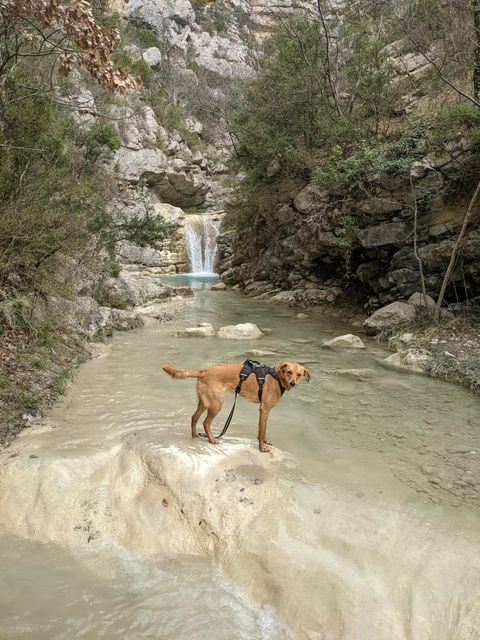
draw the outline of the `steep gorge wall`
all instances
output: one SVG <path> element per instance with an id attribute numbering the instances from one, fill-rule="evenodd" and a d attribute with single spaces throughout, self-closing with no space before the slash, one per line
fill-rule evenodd
<path id="1" fill-rule="evenodd" d="M 478 148 L 461 136 L 446 155 L 429 154 L 415 163 L 408 175 L 396 176 L 385 172 L 372 175 L 368 189 L 353 197 L 323 190 L 313 183 L 302 185 L 284 182 L 278 190 L 277 198 L 262 203 L 262 214 L 254 219 L 251 227 L 239 232 L 227 232 L 219 240 L 221 277 L 229 285 L 238 286 L 251 295 L 274 296 L 293 304 L 309 306 L 344 298 L 355 288 L 358 301 L 367 302 L 372 309 L 408 297 L 421 289 L 419 263 L 414 251 L 414 208 L 418 214 L 417 236 L 419 257 L 423 264 L 427 294 L 435 298 L 438 293 L 449 257 L 468 205 L 469 190 L 448 195 L 466 166 L 471 173 L 479 166 Z M 451 304 L 480 295 L 480 231 L 474 223 L 467 235 L 448 295 Z M 338 231 L 345 228 L 346 220 L 351 227 L 345 243 Z"/>

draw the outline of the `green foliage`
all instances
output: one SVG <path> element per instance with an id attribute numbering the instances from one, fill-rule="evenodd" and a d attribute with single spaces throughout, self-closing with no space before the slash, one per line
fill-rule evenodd
<path id="1" fill-rule="evenodd" d="M 92 160 L 96 160 L 106 148 L 112 151 L 115 151 L 119 149 L 121 145 L 120 139 L 117 132 L 113 126 L 109 124 L 99 124 L 93 126 L 85 135 L 84 139 L 87 151 L 88 158 Z"/>
<path id="2" fill-rule="evenodd" d="M 153 216 L 147 211 L 146 215 L 142 216 L 138 215 L 128 218 L 124 216 L 118 216 L 117 218 L 120 222 L 116 229 L 121 239 L 127 240 L 142 247 L 151 246 L 155 246 L 169 236 L 173 235 L 176 229 L 176 225 L 168 222 L 162 218 L 157 216 Z"/>
<path id="3" fill-rule="evenodd" d="M 326 163 L 321 166 L 315 171 L 314 178 L 314 182 L 322 188 L 335 191 L 339 190 L 348 189 L 362 181 L 367 173 L 373 170 L 380 154 L 378 146 L 370 146 L 366 141 L 360 141 L 355 148 L 348 153 L 337 145 L 334 147 L 330 156 Z"/>
<path id="4" fill-rule="evenodd" d="M 231 8 L 225 4 L 222 0 L 217 0 L 212 3 L 204 4 L 201 2 L 197 2 L 197 7 L 194 6 L 197 22 L 211 35 L 217 35 L 224 36 L 228 35 L 228 31 L 234 22 L 234 14 Z"/>
<path id="5" fill-rule="evenodd" d="M 340 226 L 336 228 L 335 232 L 337 245 L 342 248 L 344 253 L 345 265 L 345 274 L 348 279 L 352 276 L 351 269 L 351 259 L 356 235 L 359 229 L 355 216 L 345 215 L 339 218 Z"/>
<path id="6" fill-rule="evenodd" d="M 76 126 L 28 74 L 20 68 L 6 79 L 0 106 L 4 125 L 0 135 L 1 148 L 0 177 L 0 201 L 2 208 L 0 219 L 0 286 L 5 286 L 11 273 L 15 274 L 25 289 L 49 290 L 54 266 L 60 258 L 82 252 L 89 240 L 89 219 L 104 207 L 97 176 L 92 175 L 90 167 L 86 166 L 82 151 L 76 144 Z"/>
<path id="7" fill-rule="evenodd" d="M 261 62 L 259 75 L 246 85 L 242 102 L 233 111 L 231 116 L 234 132 L 239 141 L 238 152 L 247 169 L 253 171 L 261 181 L 269 165 L 274 157 L 281 162 L 283 172 L 296 174 L 298 170 L 298 157 L 303 156 L 303 163 L 310 164 L 311 151 L 325 140 L 326 133 L 332 126 L 328 103 L 324 95 L 326 88 L 318 77 L 323 64 L 323 48 L 317 22 L 304 20 L 296 20 L 293 25 L 308 53 L 307 63 L 298 42 L 283 30 L 276 31 L 268 43 L 266 54 Z"/>
<path id="8" fill-rule="evenodd" d="M 356 218 L 354 216 L 344 215 L 339 220 L 341 226 L 337 227 L 335 233 L 337 237 L 337 245 L 345 249 L 351 249 L 357 232 L 359 228 Z"/>
<path id="9" fill-rule="evenodd" d="M 140 76 L 144 85 L 148 87 L 153 80 L 154 74 L 152 70 L 142 57 L 136 60 L 134 60 L 130 54 L 126 50 L 121 47 L 117 47 L 112 55 L 112 60 L 117 67 L 121 69 L 125 69 L 133 75 L 136 76 Z"/>
<path id="10" fill-rule="evenodd" d="M 137 26 L 133 25 L 130 25 L 130 30 L 127 30 L 127 36 L 143 48 L 157 47 L 157 48 L 161 49 L 162 45 L 158 37 L 151 29 Z"/>
<path id="11" fill-rule="evenodd" d="M 417 126 L 410 130 L 402 130 L 397 132 L 393 140 L 367 142 L 361 141 L 353 147 L 349 144 L 345 149 L 336 144 L 327 161 L 316 169 L 313 179 L 316 184 L 325 189 L 334 191 L 353 190 L 361 186 L 367 181 L 369 176 L 379 172 L 402 177 L 408 176 L 414 161 L 422 157 L 424 152 L 418 147 L 425 133 Z"/>
<path id="12" fill-rule="evenodd" d="M 431 124 L 429 136 L 429 143 L 434 148 L 441 149 L 447 144 L 465 134 L 476 143 L 480 143 L 480 108 L 473 104 L 468 102 L 463 102 L 456 104 L 450 105 L 436 114 Z"/>

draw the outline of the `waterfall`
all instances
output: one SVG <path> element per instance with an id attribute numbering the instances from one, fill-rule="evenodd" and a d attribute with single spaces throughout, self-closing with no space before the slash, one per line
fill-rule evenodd
<path id="1" fill-rule="evenodd" d="M 186 251 L 188 256 L 189 266 L 192 273 L 213 273 L 218 249 L 216 243 L 216 239 L 219 233 L 220 221 L 212 219 L 212 216 L 206 215 L 187 215 L 185 221 L 184 234 Z"/>

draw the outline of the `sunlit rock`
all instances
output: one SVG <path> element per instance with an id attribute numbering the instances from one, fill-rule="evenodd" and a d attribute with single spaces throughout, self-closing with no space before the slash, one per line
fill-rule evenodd
<path id="1" fill-rule="evenodd" d="M 353 334 L 344 334 L 346 335 L 339 336 L 332 339 L 323 343 L 325 347 L 326 346 L 332 348 L 342 348 L 365 349 L 366 346 L 362 340 L 357 336 Z"/>
<path id="2" fill-rule="evenodd" d="M 222 338 L 235 339 L 258 339 L 263 335 L 259 328 L 255 324 L 251 323 L 246 323 L 242 324 L 232 325 L 221 327 L 218 332 L 218 336 Z"/>

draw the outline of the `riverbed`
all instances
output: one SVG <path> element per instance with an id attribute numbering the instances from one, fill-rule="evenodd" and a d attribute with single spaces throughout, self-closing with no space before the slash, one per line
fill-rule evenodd
<path id="1" fill-rule="evenodd" d="M 367 350 L 328 350 L 323 341 L 353 330 L 346 322 L 319 314 L 298 320 L 294 310 L 227 292 L 210 292 L 208 280 L 196 280 L 195 296 L 172 322 L 115 335 L 102 356 L 84 364 L 69 394 L 59 401 L 49 416 L 22 434 L 0 458 L 0 638 L 167 638 L 357 640 L 473 640 L 480 637 L 480 399 L 462 388 L 388 368 L 382 363 L 388 353 L 374 341 L 367 341 Z M 257 407 L 240 399 L 231 428 L 218 446 L 190 436 L 189 419 L 196 405 L 194 380 L 174 381 L 161 372 L 164 361 L 186 368 L 217 362 L 241 362 L 252 348 L 279 354 L 263 358 L 271 365 L 284 359 L 300 361 L 312 371 L 312 380 L 285 394 L 269 418 L 268 438 L 274 445 L 270 454 L 260 454 L 256 445 Z M 264 337 L 254 341 L 175 337 L 178 329 L 210 321 L 215 327 L 249 321 L 264 329 Z M 234 399 L 229 394 L 213 431 L 218 434 Z"/>

